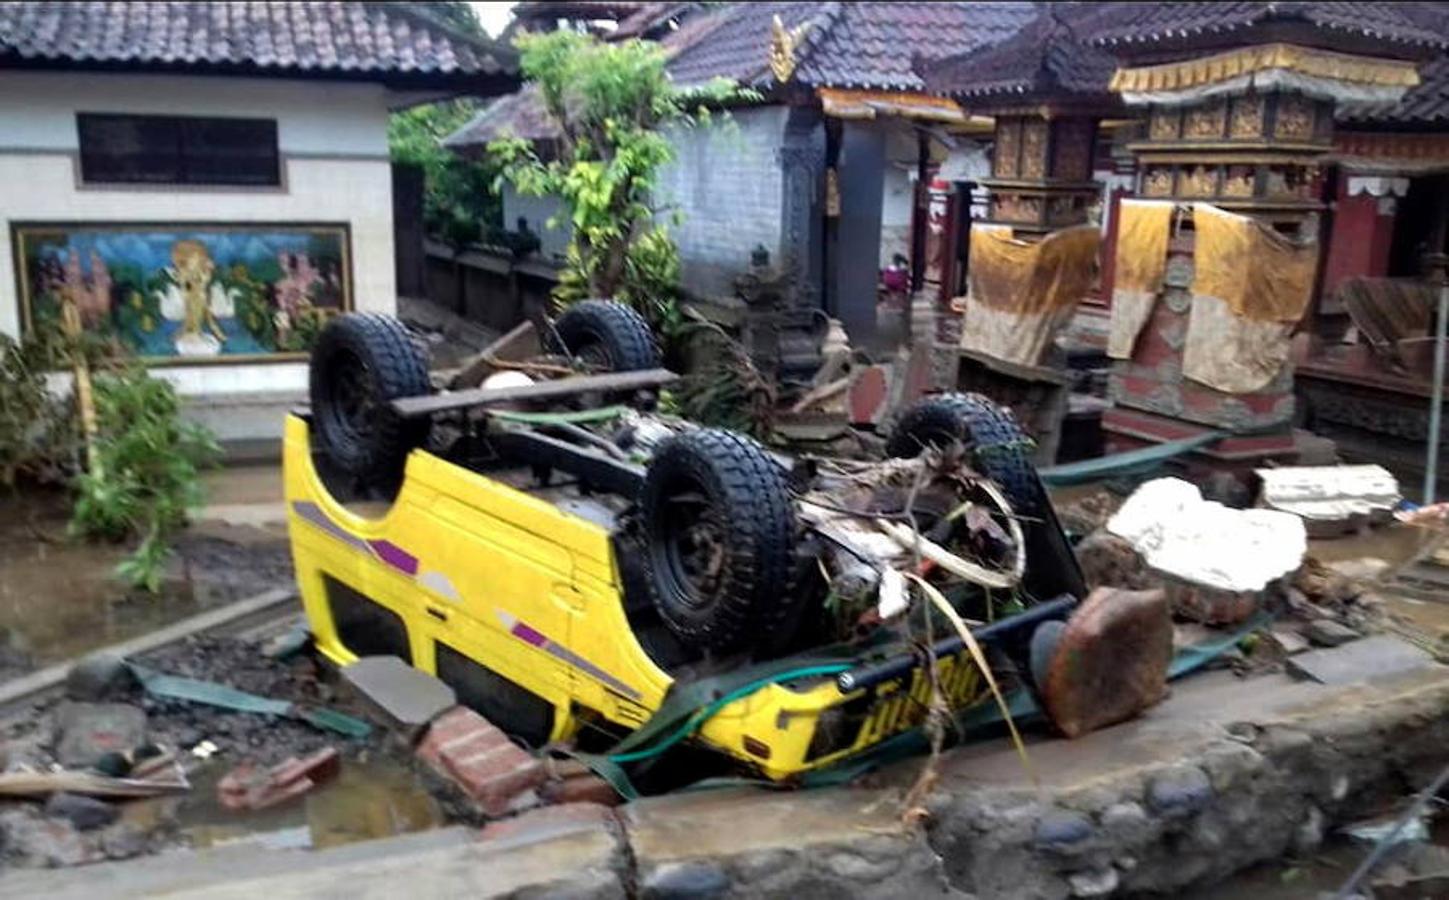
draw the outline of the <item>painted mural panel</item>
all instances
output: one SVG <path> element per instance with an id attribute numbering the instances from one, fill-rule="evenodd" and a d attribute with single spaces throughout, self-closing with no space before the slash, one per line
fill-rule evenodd
<path id="1" fill-rule="evenodd" d="M 306 352 L 328 317 L 353 307 L 348 230 L 346 225 L 18 223 L 12 226 L 22 320 L 27 329 L 59 321 L 64 297 L 73 297 L 85 329 L 115 338 L 149 362 L 190 362 L 293 358 Z"/>

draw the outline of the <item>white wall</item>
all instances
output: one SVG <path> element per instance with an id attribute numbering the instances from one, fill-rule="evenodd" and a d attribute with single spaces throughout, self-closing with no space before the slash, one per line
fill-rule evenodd
<path id="1" fill-rule="evenodd" d="M 386 130 L 388 107 L 398 99 L 380 85 L 190 76 L 20 72 L 0 70 L 0 231 L 8 245 L 0 256 L 0 332 L 17 335 L 20 321 L 9 222 L 37 220 L 159 222 L 345 222 L 350 225 L 353 292 L 357 309 L 391 312 L 395 307 L 390 171 L 387 159 Z M 283 188 L 235 188 L 78 186 L 76 112 L 112 112 L 276 118 L 285 171 Z M 302 390 L 306 383 L 305 363 L 169 366 L 156 369 L 189 395 Z"/>
<path id="2" fill-rule="evenodd" d="M 685 219 L 677 226 L 667 225 L 679 248 L 683 283 L 687 290 L 701 297 L 733 297 L 732 279 L 749 269 L 751 251 L 762 244 L 777 264 L 780 260 L 783 193 L 783 174 L 778 157 L 789 107 L 775 105 L 734 111 L 731 118 L 708 127 L 678 131 L 670 135 L 677 158 L 660 172 L 655 193 L 658 205 L 676 206 Z"/>

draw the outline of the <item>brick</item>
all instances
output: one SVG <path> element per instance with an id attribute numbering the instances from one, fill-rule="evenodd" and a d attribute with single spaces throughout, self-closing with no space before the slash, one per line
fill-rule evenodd
<path id="1" fill-rule="evenodd" d="M 435 771 L 457 784 L 491 817 L 506 813 L 515 797 L 541 785 L 548 776 L 544 761 L 532 756 L 511 742 L 503 732 L 472 710 L 459 706 L 441 714 L 428 729 L 416 748 L 416 755 Z"/>
<path id="2" fill-rule="evenodd" d="M 539 790 L 539 795 L 546 803 L 557 804 L 590 803 L 605 806 L 615 806 L 620 804 L 623 799 L 611 785 L 600 777 L 591 773 L 586 773 L 546 782 Z"/>

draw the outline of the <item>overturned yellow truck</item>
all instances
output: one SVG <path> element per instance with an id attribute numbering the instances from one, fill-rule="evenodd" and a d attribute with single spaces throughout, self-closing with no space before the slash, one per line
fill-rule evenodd
<path id="1" fill-rule="evenodd" d="M 901 415 L 882 461 L 778 456 L 748 437 L 696 425 L 659 412 L 658 397 L 677 377 L 661 367 L 652 334 L 638 314 L 616 302 L 584 300 L 545 328 L 542 362 L 508 365 L 508 374 L 462 390 L 436 391 L 419 347 L 399 321 L 373 314 L 348 314 L 332 321 L 319 337 L 312 357 L 310 406 L 289 416 L 285 431 L 285 481 L 293 559 L 305 608 L 320 652 L 341 667 L 367 655 L 394 655 L 452 685 L 460 698 L 528 747 L 570 742 L 624 764 L 651 756 L 682 739 L 722 752 L 769 779 L 786 780 L 849 759 L 922 722 L 934 689 L 956 710 L 982 700 L 985 684 L 957 634 L 911 597 L 903 572 L 929 580 L 972 626 L 998 673 L 1031 690 L 1064 620 L 1084 593 L 1080 571 L 1029 460 L 1024 437 L 1008 413 L 977 396 L 929 397 Z"/>

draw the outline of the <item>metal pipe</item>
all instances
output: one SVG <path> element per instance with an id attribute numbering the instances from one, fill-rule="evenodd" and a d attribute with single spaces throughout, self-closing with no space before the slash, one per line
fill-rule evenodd
<path id="1" fill-rule="evenodd" d="M 1423 492 L 1423 505 L 1429 505 L 1435 501 L 1446 360 L 1446 321 L 1449 317 L 1449 283 L 1445 277 L 1446 257 L 1441 253 L 1436 253 L 1431 261 L 1435 280 L 1439 286 L 1436 321 L 1432 391 L 1428 431 L 1428 443 L 1425 466 L 1425 476 Z"/>
<path id="2" fill-rule="evenodd" d="M 1052 600 L 1038 604 L 1008 618 L 976 628 L 971 629 L 972 636 L 981 644 L 993 643 L 1021 630 L 1051 619 L 1063 619 L 1076 607 L 1077 599 L 1065 594 Z M 918 665 L 920 658 L 916 653 L 905 653 L 877 663 L 869 664 L 841 673 L 837 676 L 837 686 L 844 693 L 871 687 L 905 674 Z M 963 651 L 964 642 L 958 634 L 938 641 L 932 647 L 933 655 L 938 658 L 951 656 Z"/>

